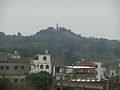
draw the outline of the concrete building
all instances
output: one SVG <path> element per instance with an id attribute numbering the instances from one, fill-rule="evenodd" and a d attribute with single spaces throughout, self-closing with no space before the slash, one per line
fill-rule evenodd
<path id="1" fill-rule="evenodd" d="M 0 77 L 4 77 L 2 76 L 9 78 L 11 81 L 16 82 L 24 81 L 26 76 L 26 75 L 30 73 L 30 67 L 29 60 L 27 60 L 22 58 L 21 59 L 19 55 L 12 55 L 4 53 L 0 53 Z"/>
<path id="2" fill-rule="evenodd" d="M 87 60 L 83 60 L 78 63 L 74 65 L 70 66 L 55 67 L 54 68 L 53 72 L 55 77 L 56 77 L 56 80 L 63 79 L 67 79 L 69 76 L 69 80 L 70 78 L 83 79 L 97 79 L 101 80 L 103 76 L 103 72 L 102 63 L 100 62 L 94 62 Z"/>
<path id="3" fill-rule="evenodd" d="M 48 55 L 48 50 L 47 52 L 46 50 L 44 55 L 39 54 L 35 56 L 37 57 L 34 59 L 30 59 L 31 69 L 30 73 L 36 73 L 42 71 L 46 71 L 50 73 L 51 73 L 51 57 L 52 56 Z"/>
<path id="4" fill-rule="evenodd" d="M 54 74 L 56 78 L 56 80 L 58 80 L 62 78 L 63 79 L 67 79 L 69 76 L 69 80 L 70 78 L 74 78 L 78 79 L 76 78 L 83 79 L 95 79 L 96 77 L 96 73 L 95 64 L 93 62 L 86 60 L 82 61 L 81 62 L 71 66 L 57 67 L 54 68 L 54 73 L 56 74 Z"/>
<path id="5" fill-rule="evenodd" d="M 95 63 L 96 71 L 96 77 L 97 79 L 101 79 L 104 78 L 104 68 L 102 66 L 102 62 L 93 62 Z"/>

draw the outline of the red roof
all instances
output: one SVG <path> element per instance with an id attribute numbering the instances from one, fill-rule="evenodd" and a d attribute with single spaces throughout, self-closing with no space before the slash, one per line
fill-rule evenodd
<path id="1" fill-rule="evenodd" d="M 95 65 L 92 61 L 86 60 L 84 60 L 79 63 L 77 64 L 80 66 L 84 66 L 95 67 Z"/>
<path id="2" fill-rule="evenodd" d="M 30 64 L 34 64 L 34 63 L 33 59 L 31 59 L 29 60 Z"/>

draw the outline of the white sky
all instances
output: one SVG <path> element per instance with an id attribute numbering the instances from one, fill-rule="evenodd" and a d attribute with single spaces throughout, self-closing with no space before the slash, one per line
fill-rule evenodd
<path id="1" fill-rule="evenodd" d="M 111 39 L 119 39 L 120 41 L 120 0 L 0 0 L 0 32 L 4 32 L 8 34 L 14 34 L 18 32 L 20 32 L 24 35 L 28 35 L 33 34 L 37 32 L 42 29 L 46 28 L 50 26 L 54 26 L 55 28 L 57 21 L 59 24 L 59 26 L 63 26 L 69 29 L 78 34 L 80 34 L 87 37 L 92 36 L 100 38 L 101 37 Z"/>

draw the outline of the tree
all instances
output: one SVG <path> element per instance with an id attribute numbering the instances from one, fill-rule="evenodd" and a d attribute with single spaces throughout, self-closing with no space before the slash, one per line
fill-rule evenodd
<path id="1" fill-rule="evenodd" d="M 8 81 L 10 80 L 4 77 L 3 77 L 1 78 L 0 79 L 0 90 L 12 90 L 12 86 L 11 88 L 12 84 L 10 81 Z"/>
<path id="2" fill-rule="evenodd" d="M 32 83 L 30 84 L 34 86 L 33 87 L 37 90 L 49 90 L 47 89 L 51 88 L 52 84 L 52 75 L 47 72 L 43 71 L 37 73 L 33 73 L 29 74 L 26 78 L 26 81 Z"/>
<path id="3" fill-rule="evenodd" d="M 4 32 L 0 32 L 0 37 L 5 37 L 5 33 Z"/>

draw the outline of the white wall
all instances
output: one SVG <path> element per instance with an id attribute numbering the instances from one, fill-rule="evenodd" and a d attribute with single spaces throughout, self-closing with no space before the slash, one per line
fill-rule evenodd
<path id="1" fill-rule="evenodd" d="M 46 71 L 50 73 L 51 73 L 51 56 L 49 55 L 42 55 L 38 54 L 38 60 L 34 60 L 34 65 L 31 65 L 31 71 L 29 72 L 34 73 L 36 73 L 42 71 Z M 49 69 L 46 69 L 46 65 L 50 66 L 49 67 Z M 40 66 L 43 65 L 43 68 L 41 70 Z M 43 60 L 43 57 L 46 57 L 46 60 Z"/>
<path id="2" fill-rule="evenodd" d="M 99 79 L 103 78 L 104 76 L 104 68 L 102 68 L 102 63 L 100 62 L 95 62 L 94 61 L 95 65 L 99 66 L 96 68 L 97 73 L 96 78 Z"/>

